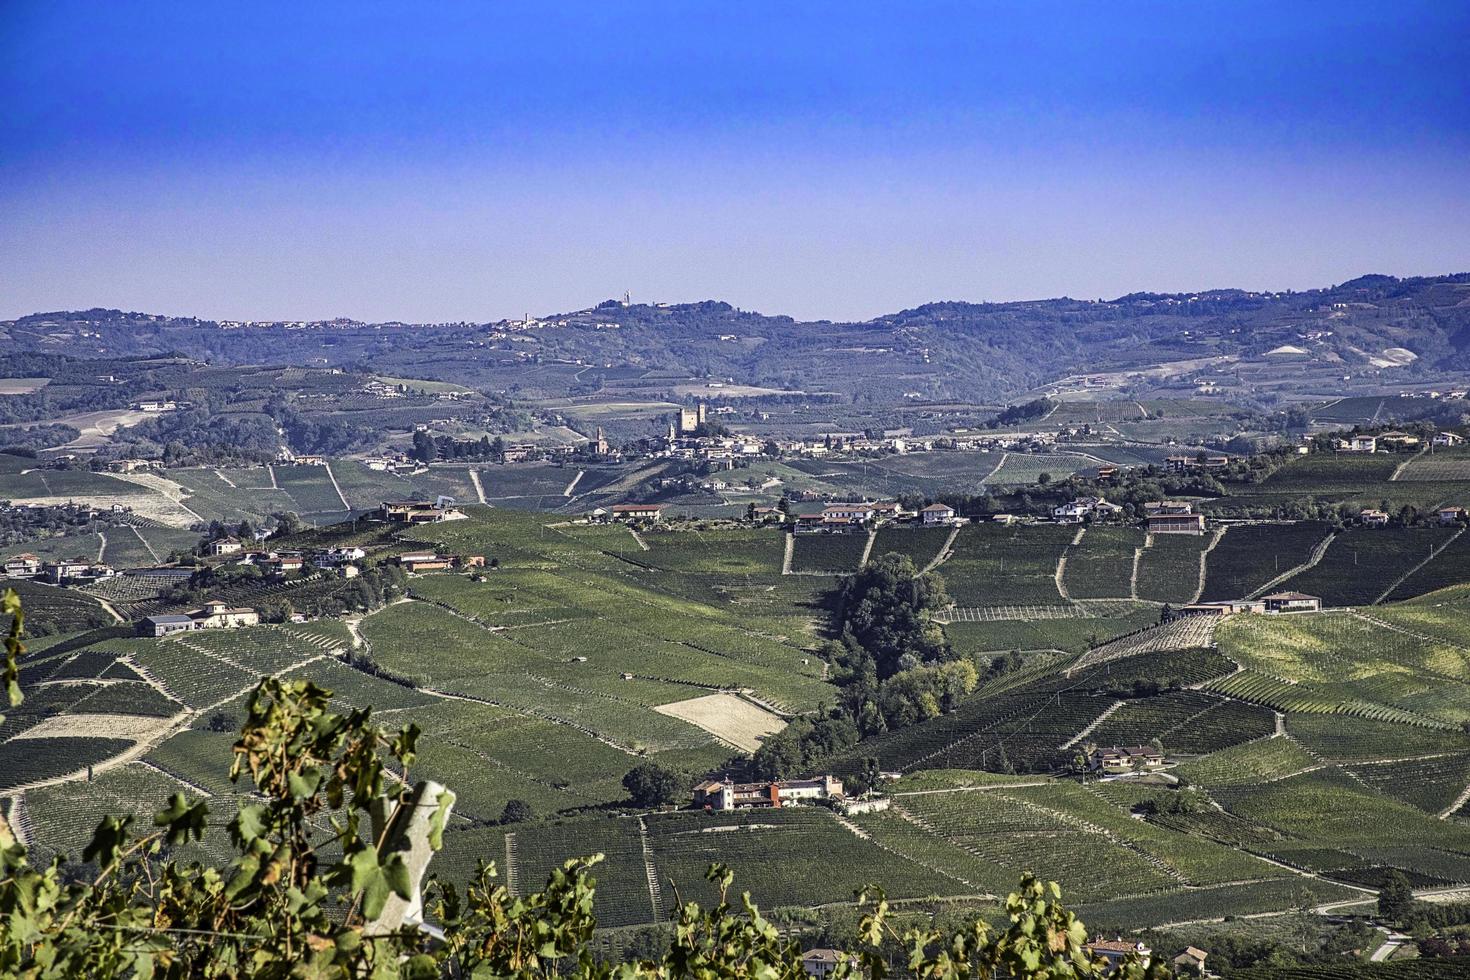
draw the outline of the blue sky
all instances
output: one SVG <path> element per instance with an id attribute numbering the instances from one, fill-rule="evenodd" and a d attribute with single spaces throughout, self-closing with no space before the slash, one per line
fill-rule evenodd
<path id="1" fill-rule="evenodd" d="M 1470 6 L 1462 3 L 739 3 L 80 3 L 0 1 L 0 315 L 98 305 L 211 317 L 472 320 L 576 308 L 628 291 L 638 300 L 724 299 L 744 308 L 807 317 L 859 318 L 939 299 L 992 300 L 1216 287 L 1307 288 L 1377 271 L 1408 276 L 1470 270 Z"/>

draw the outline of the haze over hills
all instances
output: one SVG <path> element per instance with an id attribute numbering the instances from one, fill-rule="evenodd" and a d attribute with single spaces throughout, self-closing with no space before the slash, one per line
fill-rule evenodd
<path id="1" fill-rule="evenodd" d="M 389 355 L 432 338 L 435 351 L 483 357 L 495 350 L 513 351 L 515 356 L 706 373 L 789 390 L 844 391 L 868 398 L 1003 399 L 1066 375 L 1208 358 L 1293 357 L 1342 368 L 1343 373 L 1391 369 L 1412 375 L 1470 367 L 1470 273 L 1404 279 L 1372 274 L 1318 290 L 1276 293 L 1224 288 L 1184 294 L 1133 293 L 1110 300 L 1047 299 L 1005 303 L 935 302 L 861 322 L 804 321 L 741 310 L 718 301 L 674 305 L 607 302 L 592 308 L 519 320 L 451 324 L 366 323 L 352 319 L 258 322 L 219 321 L 102 309 L 39 313 L 0 323 L 0 335 L 17 351 L 99 358 L 177 353 L 225 364 L 305 362 L 342 365 Z"/>

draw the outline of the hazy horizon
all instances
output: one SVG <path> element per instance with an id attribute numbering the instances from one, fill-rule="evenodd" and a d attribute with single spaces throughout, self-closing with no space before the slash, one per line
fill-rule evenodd
<path id="1" fill-rule="evenodd" d="M 0 10 L 0 210 L 0 316 L 98 306 L 222 319 L 491 320 L 571 310 L 630 292 L 635 301 L 725 300 L 741 308 L 805 319 L 860 320 L 938 300 L 1000 301 L 1226 288 L 1307 290 L 1374 273 L 1416 277 L 1470 269 L 1470 57 L 1470 9 L 1420 2 L 1387 9 L 1371 4 L 1138 4 L 1123 10 L 1066 5 L 791 8 L 767 3 L 700 11 L 683 5 L 400 8 L 343 4 L 207 9 L 161 5 L 11 4 Z"/>

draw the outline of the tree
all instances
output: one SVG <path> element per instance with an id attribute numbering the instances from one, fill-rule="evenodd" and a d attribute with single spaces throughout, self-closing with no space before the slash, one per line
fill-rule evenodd
<path id="1" fill-rule="evenodd" d="M 520 799 L 509 799 L 505 805 L 500 818 L 500 824 L 510 824 L 526 822 L 534 818 L 534 810 L 528 802 Z"/>
<path id="2" fill-rule="evenodd" d="M 1411 885 L 1407 878 L 1401 871 L 1394 869 L 1386 876 L 1378 898 L 1378 911 L 1381 917 L 1392 922 L 1402 922 L 1413 909 L 1415 901 Z"/>
<path id="3" fill-rule="evenodd" d="M 942 577 L 933 572 L 919 575 L 910 557 L 890 552 L 873 560 L 845 581 L 839 596 L 839 620 L 845 640 L 872 658 L 879 678 L 885 678 L 905 668 L 905 656 L 918 663 L 941 659 L 949 656 L 949 645 L 938 625 L 929 620 L 928 614 L 950 605 Z"/>
<path id="4" fill-rule="evenodd" d="M 677 772 L 653 762 L 643 762 L 623 776 L 622 784 L 636 805 L 645 808 L 650 808 L 680 801 L 686 789 L 684 781 Z"/>
<path id="5" fill-rule="evenodd" d="M 425 463 L 434 462 L 437 458 L 437 447 L 433 436 L 423 429 L 414 432 L 413 441 L 413 456 L 419 461 Z"/>

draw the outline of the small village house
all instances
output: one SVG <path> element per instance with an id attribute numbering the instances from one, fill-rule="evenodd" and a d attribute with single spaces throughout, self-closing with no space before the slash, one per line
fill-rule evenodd
<path id="1" fill-rule="evenodd" d="M 956 511 L 948 505 L 940 503 L 933 503 L 923 508 L 920 513 L 923 524 L 927 526 L 952 524 L 956 518 Z"/>
<path id="2" fill-rule="evenodd" d="M 660 520 L 667 505 L 661 504 L 627 503 L 612 505 L 611 512 L 614 520 L 623 521 L 636 521 L 641 520 L 656 521 Z"/>
<path id="3" fill-rule="evenodd" d="M 1164 754 L 1151 746 L 1142 745 L 1137 746 L 1097 748 L 1092 751 L 1088 759 L 1089 769 L 1108 775 L 1123 775 L 1136 773 L 1157 771 L 1163 768 L 1166 762 Z"/>
<path id="4" fill-rule="evenodd" d="M 465 518 L 467 515 L 446 503 L 438 502 L 434 503 L 415 501 L 383 502 L 379 511 L 379 519 L 392 523 L 417 524 L 434 523 Z"/>
<path id="5" fill-rule="evenodd" d="M 1440 448 L 1446 448 L 1460 445 L 1464 442 L 1464 438 L 1455 432 L 1447 431 L 1442 431 L 1435 434 L 1432 439 L 1432 446 Z"/>
<path id="6" fill-rule="evenodd" d="M 736 783 L 728 779 L 709 779 L 697 785 L 693 792 L 693 803 L 696 808 L 715 810 L 730 810 L 749 807 L 778 807 L 822 800 L 837 800 L 844 797 L 843 781 L 829 774 L 806 779 Z"/>
<path id="7" fill-rule="evenodd" d="M 1388 525 L 1390 518 L 1390 514 L 1378 509 L 1362 509 L 1358 516 L 1359 521 L 1364 527 L 1375 528 L 1382 528 Z"/>
<path id="8" fill-rule="evenodd" d="M 1379 434 L 1378 441 L 1385 449 L 1396 450 L 1418 447 L 1421 441 L 1420 437 L 1401 431 L 1390 431 Z"/>
<path id="9" fill-rule="evenodd" d="M 1466 508 L 1458 506 L 1449 506 L 1439 508 L 1437 512 L 1437 519 L 1441 525 L 1452 525 L 1463 522 L 1467 519 L 1467 512 Z"/>
<path id="10" fill-rule="evenodd" d="M 1206 966 L 1207 952 L 1194 946 L 1188 946 L 1172 959 L 1176 974 L 1181 975 L 1202 977 L 1207 975 Z"/>
<path id="11" fill-rule="evenodd" d="M 39 557 L 30 553 L 23 553 L 6 559 L 3 566 L 5 576 L 9 578 L 31 578 L 41 574 L 43 563 Z"/>
<path id="12" fill-rule="evenodd" d="M 238 628 L 258 625 L 260 621 L 259 613 L 252 607 L 230 607 L 226 603 L 216 600 L 208 600 L 200 609 L 191 611 L 187 614 L 194 623 L 196 629 L 209 629 Z"/>
<path id="13" fill-rule="evenodd" d="M 1151 949 L 1141 941 L 1127 941 L 1120 939 L 1098 939 L 1088 943 L 1085 948 L 1089 954 L 1104 961 L 1104 975 L 1110 975 L 1122 968 L 1123 964 L 1131 958 L 1136 957 L 1141 966 L 1147 968 L 1151 958 Z"/>
<path id="14" fill-rule="evenodd" d="M 1321 598 L 1297 592 L 1281 592 L 1265 596 L 1262 600 L 1265 606 L 1265 612 L 1273 614 L 1307 612 L 1317 611 L 1321 610 Z"/>
<path id="15" fill-rule="evenodd" d="M 801 959 L 803 971 L 814 980 L 823 980 L 835 972 L 843 955 L 837 950 L 828 948 L 814 948 L 803 953 Z"/>
<path id="16" fill-rule="evenodd" d="M 218 557 L 240 553 L 243 549 L 243 545 L 239 538 L 231 535 L 210 541 L 207 546 L 207 551 L 209 555 Z"/>

